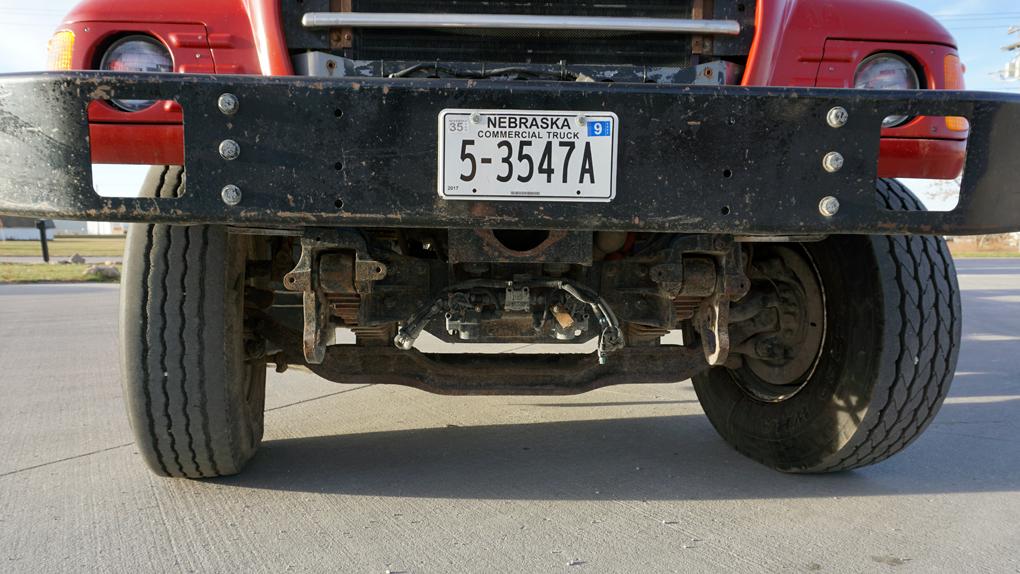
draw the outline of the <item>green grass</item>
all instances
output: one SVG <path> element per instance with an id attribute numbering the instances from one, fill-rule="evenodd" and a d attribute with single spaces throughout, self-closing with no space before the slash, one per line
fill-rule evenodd
<path id="1" fill-rule="evenodd" d="M 106 257 L 118 257 L 123 255 L 125 236 L 59 236 L 48 243 L 51 258 L 67 258 L 77 253 L 83 256 Z M 39 241 L 0 241 L 0 256 L 14 257 L 18 256 L 33 257 L 41 257 L 41 246 Z"/>
<path id="2" fill-rule="evenodd" d="M 75 283 L 116 282 L 118 281 L 92 275 L 87 277 L 84 273 L 91 265 L 59 264 L 22 264 L 0 263 L 0 284 L 31 283 Z"/>

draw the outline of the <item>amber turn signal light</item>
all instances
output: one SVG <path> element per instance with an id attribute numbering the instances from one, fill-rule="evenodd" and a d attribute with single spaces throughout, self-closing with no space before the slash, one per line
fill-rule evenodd
<path id="1" fill-rule="evenodd" d="M 964 90 L 963 67 L 957 54 L 947 54 L 944 58 L 944 89 L 951 90 Z M 948 116 L 945 119 L 946 126 L 949 130 L 960 132 L 969 130 L 969 123 L 964 117 Z"/>
<path id="2" fill-rule="evenodd" d="M 72 59 L 75 41 L 75 34 L 67 30 L 62 30 L 55 33 L 50 40 L 48 44 L 48 60 L 47 69 L 56 71 L 72 69 Z"/>

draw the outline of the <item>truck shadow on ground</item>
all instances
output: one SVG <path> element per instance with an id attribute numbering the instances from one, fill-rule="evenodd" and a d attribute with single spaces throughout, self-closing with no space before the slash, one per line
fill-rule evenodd
<path id="1" fill-rule="evenodd" d="M 1009 491 L 1020 489 L 1020 441 L 998 424 L 1013 424 L 1009 412 L 1017 407 L 1015 400 L 990 404 L 947 404 L 926 434 L 906 451 L 884 463 L 857 471 L 830 475 L 788 475 L 773 471 L 745 458 L 725 444 L 702 415 L 646 417 L 483 426 L 435 428 L 267 441 L 242 475 L 214 481 L 223 485 L 274 490 L 355 495 L 448 498 L 566 500 L 682 500 L 872 496 L 956 492 Z"/>

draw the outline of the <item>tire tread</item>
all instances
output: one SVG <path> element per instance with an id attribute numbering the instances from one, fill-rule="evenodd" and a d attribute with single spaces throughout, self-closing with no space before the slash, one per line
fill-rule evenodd
<path id="1" fill-rule="evenodd" d="M 901 298 L 897 306 L 899 329 L 896 339 L 899 349 L 893 364 L 893 374 L 889 381 L 877 384 L 868 410 L 878 409 L 877 416 L 867 417 L 853 439 L 837 455 L 843 454 L 834 462 L 814 472 L 831 472 L 847 470 L 881 462 L 907 447 L 927 428 L 948 392 L 955 368 L 958 337 L 953 335 L 959 324 L 958 300 L 954 295 L 956 288 L 955 271 L 942 238 L 927 236 L 883 236 L 875 241 L 885 241 L 886 251 L 894 265 Z M 924 209 L 918 200 L 897 181 L 882 179 L 878 185 L 879 196 L 885 207 L 892 210 L 915 211 Z"/>
<path id="2" fill-rule="evenodd" d="M 241 321 L 229 319 L 230 291 L 237 288 L 227 270 L 232 245 L 222 226 L 132 225 L 125 260 L 125 287 L 122 293 L 122 359 L 126 400 L 138 448 L 152 471 L 163 476 L 199 478 L 236 474 L 252 456 L 262 435 L 254 432 L 252 441 L 237 440 L 245 431 L 233 428 L 255 415 L 260 430 L 262 413 L 247 413 L 242 405 L 245 369 L 232 364 L 223 344 L 236 336 Z M 141 194 L 150 197 L 176 197 L 182 193 L 185 180 L 183 168 L 164 166 L 151 169 Z"/>

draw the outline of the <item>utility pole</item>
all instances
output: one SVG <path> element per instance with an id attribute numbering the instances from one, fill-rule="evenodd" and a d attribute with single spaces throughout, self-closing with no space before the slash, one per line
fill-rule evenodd
<path id="1" fill-rule="evenodd" d="M 1016 41 L 1002 47 L 1004 51 L 1010 52 L 1015 54 L 1011 61 L 1007 62 L 1002 74 L 1002 80 L 1020 81 L 1020 41 Z M 1011 26 L 1007 33 L 1011 35 L 1016 34 L 1020 35 L 1020 26 Z M 1013 234 L 1018 251 L 1020 251 L 1020 231 Z"/>
<path id="2" fill-rule="evenodd" d="M 1002 75 L 1003 80 L 1009 80 L 1020 81 L 1020 40 L 1002 47 L 1004 51 L 1015 53 L 1015 55 L 1011 61 L 1007 62 Z M 1007 33 L 1010 34 L 1016 34 L 1020 33 L 1020 26 L 1011 26 Z"/>

